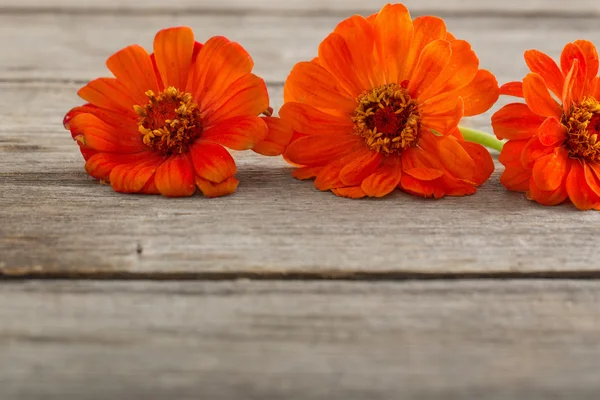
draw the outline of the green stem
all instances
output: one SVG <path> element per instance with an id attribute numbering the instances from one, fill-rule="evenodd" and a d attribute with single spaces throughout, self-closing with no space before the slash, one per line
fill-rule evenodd
<path id="1" fill-rule="evenodd" d="M 465 127 L 459 126 L 459 128 L 465 140 L 471 142 L 477 143 L 489 148 L 501 151 L 503 146 L 504 142 L 499 140 L 494 136 L 485 132 Z"/>

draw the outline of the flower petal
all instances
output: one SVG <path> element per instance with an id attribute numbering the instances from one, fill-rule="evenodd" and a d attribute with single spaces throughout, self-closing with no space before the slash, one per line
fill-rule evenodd
<path id="1" fill-rule="evenodd" d="M 381 153 L 369 150 L 365 148 L 363 152 L 347 164 L 340 172 L 340 179 L 346 186 L 353 186 L 360 185 L 364 179 L 373 173 L 379 166 L 383 157 Z"/>
<path id="2" fill-rule="evenodd" d="M 137 153 L 143 151 L 148 151 L 148 147 L 143 144 L 141 136 L 137 130 L 120 130 L 107 124 L 92 114 L 79 114 L 70 120 L 69 125 L 70 130 L 74 139 L 81 141 L 86 148 L 104 152 L 121 153 Z"/>
<path id="3" fill-rule="evenodd" d="M 291 123 L 293 130 L 308 134 L 340 134 L 351 133 L 353 128 L 352 122 L 350 118 L 344 118 L 328 114 L 318 110 L 310 105 L 293 102 L 288 102 L 283 105 L 279 112 L 280 117 Z"/>
<path id="4" fill-rule="evenodd" d="M 300 165 L 325 165 L 352 152 L 361 146 L 365 146 L 362 138 L 356 135 L 347 134 L 349 135 L 312 135 L 301 138 L 291 143 L 287 149 L 285 154 L 288 159 L 294 163 Z"/>
<path id="5" fill-rule="evenodd" d="M 586 67 L 587 71 L 586 75 L 586 79 L 590 81 L 595 78 L 598 74 L 599 68 L 599 58 L 597 50 L 593 43 L 589 41 L 585 40 L 577 40 L 573 43 L 581 49 L 585 58 Z"/>
<path id="6" fill-rule="evenodd" d="M 406 150 L 402 153 L 401 160 L 402 169 L 403 173 L 408 174 L 417 179 L 427 181 L 436 179 L 443 175 L 444 173 L 443 167 L 440 161 L 428 159 L 426 151 L 419 148 L 414 147 Z M 436 157 L 438 154 L 436 148 Z"/>
<path id="7" fill-rule="evenodd" d="M 499 89 L 497 81 L 494 75 L 489 71 L 480 69 L 473 80 L 466 86 L 453 92 L 456 95 L 462 98 L 464 103 L 464 116 L 467 117 L 481 114 L 487 111 L 495 104 L 499 97 Z"/>
<path id="8" fill-rule="evenodd" d="M 514 81 L 516 82 L 509 82 L 501 86 L 499 90 L 499 94 L 502 95 L 507 95 L 522 98 L 524 97 L 523 92 L 523 87 L 522 82 L 518 81 Z"/>
<path id="9" fill-rule="evenodd" d="M 156 186 L 162 195 L 170 197 L 180 197 L 191 196 L 195 191 L 196 186 L 192 163 L 188 154 L 178 154 L 172 156 L 159 166 L 156 170 L 155 180 Z"/>
<path id="10" fill-rule="evenodd" d="M 400 186 L 405 192 L 418 196 L 423 197 L 429 197 L 440 198 L 444 196 L 445 194 L 444 188 L 439 179 L 428 181 L 423 181 L 413 177 L 413 176 L 403 173 L 401 177 Z"/>
<path id="11" fill-rule="evenodd" d="M 562 93 L 564 82 L 564 76 L 555 61 L 547 55 L 537 50 L 527 50 L 524 55 L 525 60 L 531 72 L 535 73 L 541 76 L 547 86 L 558 98 L 562 98 Z"/>
<path id="12" fill-rule="evenodd" d="M 267 156 L 277 156 L 282 154 L 289 144 L 293 134 L 293 131 L 289 123 L 285 120 L 274 117 L 264 117 L 263 120 L 266 123 L 268 130 L 267 136 L 253 147 L 254 152 Z"/>
<path id="13" fill-rule="evenodd" d="M 528 144 L 529 138 L 522 140 L 511 140 L 505 143 L 498 158 L 499 162 L 500 162 L 504 165 L 515 162 L 521 163 L 522 154 L 524 147 Z"/>
<path id="14" fill-rule="evenodd" d="M 576 207 L 582 210 L 588 210 L 594 208 L 598 208 L 600 205 L 600 198 L 592 189 L 586 179 L 585 169 L 588 168 L 586 164 L 575 160 L 571 163 L 571 167 L 566 180 L 566 190 L 571 201 Z"/>
<path id="15" fill-rule="evenodd" d="M 334 115 L 349 116 L 354 110 L 356 106 L 356 100 L 343 89 L 341 87 L 335 78 L 325 69 L 319 65 L 311 62 L 302 62 L 295 65 L 287 79 L 284 86 L 284 96 L 285 102 L 295 102 L 308 104 L 324 112 Z"/>
<path id="16" fill-rule="evenodd" d="M 518 103 L 511 103 L 503 107 L 492 116 L 492 126 L 495 134 L 498 139 L 520 140 L 529 138 L 535 135 L 542 124 L 545 120 L 545 118 L 533 113 L 526 104 Z"/>
<path id="17" fill-rule="evenodd" d="M 455 137 L 441 137 L 438 142 L 440 158 L 445 169 L 456 178 L 467 180 L 472 182 L 474 177 L 475 165 L 474 161 Z"/>
<path id="18" fill-rule="evenodd" d="M 220 122 L 205 130 L 201 134 L 200 139 L 218 143 L 233 150 L 245 150 L 253 148 L 254 145 L 265 139 L 268 133 L 268 129 L 266 124 L 262 118 L 250 116 L 238 116 Z"/>
<path id="19" fill-rule="evenodd" d="M 399 83 L 405 80 L 411 80 L 417 63 L 424 48 L 430 43 L 435 40 L 446 38 L 446 27 L 445 22 L 441 18 L 430 16 L 417 17 L 413 22 L 414 32 L 411 44 L 408 51 L 405 56 L 404 67 Z"/>
<path id="20" fill-rule="evenodd" d="M 297 168 L 293 171 L 292 176 L 297 179 L 300 180 L 305 180 L 315 178 L 320 172 L 324 167 L 322 166 L 310 166 L 312 167 L 307 167 Z"/>
<path id="21" fill-rule="evenodd" d="M 489 151 L 483 146 L 477 143 L 463 141 L 459 141 L 459 143 L 465 150 L 473 160 L 475 165 L 474 174 L 472 177 L 473 182 L 477 185 L 481 185 L 488 180 L 495 169 L 494 162 Z"/>
<path id="22" fill-rule="evenodd" d="M 579 89 L 581 89 L 577 85 L 581 83 L 579 79 L 580 75 L 579 60 L 574 58 L 571 69 L 565 78 L 562 97 L 563 101 L 563 109 L 565 114 L 568 114 L 573 104 L 578 101 L 576 97 Z"/>
<path id="23" fill-rule="evenodd" d="M 556 144 L 565 140 L 567 136 L 567 128 L 562 124 L 555 117 L 550 117 L 545 120 L 539 128 L 538 131 L 539 138 L 541 143 L 546 146 L 550 146 Z"/>
<path id="24" fill-rule="evenodd" d="M 424 85 L 424 89 L 419 95 L 419 101 L 425 100 L 438 94 L 443 91 L 452 91 L 468 85 L 475 77 L 478 71 L 479 61 L 469 43 L 463 40 L 455 40 L 450 42 L 451 48 L 451 56 L 439 75 L 429 84 Z"/>
<path id="25" fill-rule="evenodd" d="M 401 158 L 399 157 L 390 156 L 385 158 L 375 172 L 362 181 L 361 188 L 366 195 L 370 197 L 382 197 L 390 193 L 399 185 L 402 175 Z"/>
<path id="26" fill-rule="evenodd" d="M 552 153 L 540 158 L 535 162 L 532 172 L 532 177 L 537 187 L 543 191 L 554 191 L 561 185 L 563 185 L 567 175 L 569 163 L 567 151 L 561 147 L 556 147 Z"/>
<path id="27" fill-rule="evenodd" d="M 163 84 L 165 88 L 172 86 L 182 91 L 186 86 L 191 65 L 195 42 L 193 31 L 187 27 L 178 27 L 165 29 L 158 32 L 154 40 L 154 58 Z"/>
<path id="28" fill-rule="evenodd" d="M 405 58 L 397 55 L 404 55 L 408 54 L 414 34 L 413 22 L 408 9 L 402 4 L 386 4 L 375 17 L 373 22 L 375 26 L 377 35 L 377 46 L 380 62 L 384 72 L 386 83 L 395 83 L 402 82 L 405 68 Z"/>
<path id="29" fill-rule="evenodd" d="M 452 52 L 451 44 L 445 40 L 435 40 L 425 46 L 420 55 L 407 89 L 412 97 L 422 101 L 419 97 L 422 92 L 431 85 L 442 72 L 449 62 Z"/>
<path id="30" fill-rule="evenodd" d="M 147 183 L 154 175 L 156 171 L 166 158 L 156 153 L 147 153 L 146 158 L 132 162 L 128 164 L 120 164 L 113 167 L 109 176 L 109 180 L 112 187 L 116 192 L 125 193 L 138 193 L 145 187 Z"/>
<path id="31" fill-rule="evenodd" d="M 520 192 L 524 192 L 528 190 L 530 186 L 530 182 L 532 171 L 528 169 L 523 168 L 521 162 L 519 161 L 505 164 L 505 169 L 502 174 L 500 178 L 501 183 L 507 190 Z"/>
<path id="32" fill-rule="evenodd" d="M 238 179 L 231 177 L 224 181 L 219 183 L 215 183 L 196 177 L 196 184 L 205 197 L 212 198 L 224 196 L 229 195 L 235 192 L 239 183 Z"/>
<path id="33" fill-rule="evenodd" d="M 431 99 L 421 107 L 422 115 L 421 121 L 422 123 L 422 132 L 428 132 L 432 129 L 442 134 L 447 134 L 456 128 L 463 115 L 464 108 L 462 98 L 449 95 L 441 95 Z M 454 100 L 454 106 L 450 109 L 444 109 L 452 103 Z"/>
<path id="34" fill-rule="evenodd" d="M 200 108 L 204 116 L 206 124 L 210 126 L 235 117 L 241 117 L 258 116 L 269 107 L 269 99 L 267 89 L 264 81 L 253 74 L 246 74 L 231 84 L 220 96 L 215 102 L 210 105 L 202 106 Z"/>
<path id="35" fill-rule="evenodd" d="M 523 149 L 521 157 L 521 162 L 524 168 L 532 169 L 536 161 L 540 158 L 554 151 L 555 146 L 546 146 L 541 143 L 538 136 L 533 136 L 528 142 Z"/>
<path id="36" fill-rule="evenodd" d="M 136 163 L 142 163 L 153 158 L 154 153 L 148 152 L 141 152 L 139 153 L 128 154 L 116 153 L 97 153 L 91 156 L 87 161 L 85 165 L 85 169 L 88 174 L 97 179 L 109 181 L 111 171 L 118 165 L 126 165 Z"/>
<path id="37" fill-rule="evenodd" d="M 533 200 L 544 206 L 554 206 L 560 204 L 566 200 L 568 196 L 567 191 L 565 185 L 561 185 L 556 189 L 552 191 L 544 191 L 539 188 L 535 183 L 532 177 L 529 183 L 529 190 L 527 191 L 527 195 L 528 199 Z"/>
<path id="38" fill-rule="evenodd" d="M 362 189 L 358 186 L 354 187 L 350 187 L 332 188 L 331 191 L 336 195 L 340 197 L 350 198 L 355 199 L 359 199 L 365 197 L 366 195 Z"/>
<path id="39" fill-rule="evenodd" d="M 195 173 L 199 177 L 205 180 L 215 183 L 219 183 L 224 181 L 235 175 L 237 171 L 235 161 L 228 151 L 219 144 L 202 140 L 197 140 L 190 148 L 190 154 Z"/>
<path id="40" fill-rule="evenodd" d="M 137 103 L 130 95 L 127 88 L 114 78 L 99 78 L 90 82 L 79 90 L 78 94 L 81 98 L 98 107 L 114 110 L 124 114 L 135 116 L 133 106 Z"/>
<path id="41" fill-rule="evenodd" d="M 121 50 L 113 55 L 107 60 L 106 64 L 109 69 L 124 87 L 134 101 L 139 105 L 144 105 L 148 102 L 148 98 L 145 94 L 149 89 L 158 94 L 159 89 L 158 84 L 151 59 L 146 50 L 137 45 L 132 45 Z"/>
<path id="42" fill-rule="evenodd" d="M 560 118 L 562 111 L 557 102 L 552 98 L 542 77 L 538 74 L 534 73 L 529 73 L 523 80 L 523 92 L 525 100 L 532 112 L 539 115 L 547 117 L 555 117 Z"/>

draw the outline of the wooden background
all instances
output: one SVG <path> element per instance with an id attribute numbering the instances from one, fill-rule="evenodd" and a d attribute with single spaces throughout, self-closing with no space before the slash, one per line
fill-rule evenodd
<path id="1" fill-rule="evenodd" d="M 112 52 L 135 42 L 150 48 L 156 30 L 173 25 L 191 25 L 200 41 L 219 34 L 240 42 L 254 57 L 257 72 L 267 80 L 274 109 L 281 105 L 284 78 L 296 62 L 314 57 L 318 44 L 341 19 L 355 13 L 367 15 L 377 11 L 384 1 L 345 0 L 129 0 L 0 0 L 0 278 L 0 400 L 209 399 L 597 399 L 600 392 L 600 289 L 599 212 L 578 212 L 570 204 L 548 209 L 527 201 L 523 195 L 506 192 L 497 181 L 502 165 L 475 196 L 431 201 L 398 193 L 381 200 L 351 201 L 316 191 L 310 183 L 292 180 L 289 167 L 279 158 L 266 159 L 246 152 L 235 154 L 241 182 L 237 194 L 223 199 L 171 199 L 116 194 L 85 175 L 78 149 L 60 123 L 65 112 L 81 102 L 75 92 L 89 80 L 108 73 L 103 63 Z M 557 57 L 565 43 L 582 37 L 600 45 L 600 2 L 587 0 L 504 0 L 406 0 L 413 16 L 432 14 L 444 17 L 451 32 L 471 42 L 485 68 L 493 70 L 501 83 L 522 78 L 526 72 L 522 52 L 533 47 Z M 485 115 L 468 120 L 464 124 L 490 131 L 489 116 L 501 103 Z"/>

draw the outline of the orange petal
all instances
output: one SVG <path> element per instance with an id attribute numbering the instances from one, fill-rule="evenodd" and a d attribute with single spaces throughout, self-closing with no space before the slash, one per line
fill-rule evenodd
<path id="1" fill-rule="evenodd" d="M 585 40 L 577 40 L 573 43 L 581 49 L 585 58 L 586 67 L 587 71 L 586 75 L 586 79 L 590 81 L 595 78 L 598 74 L 599 66 L 599 58 L 597 50 L 593 43 L 589 41 Z"/>
<path id="2" fill-rule="evenodd" d="M 379 64 L 374 57 L 375 34 L 373 26 L 361 16 L 356 15 L 339 23 L 334 32 L 327 37 L 319 46 L 319 63 L 335 77 L 351 96 L 356 97 L 366 89 L 376 87 L 383 83 L 381 77 L 376 77 L 375 68 L 379 69 Z"/>
<path id="3" fill-rule="evenodd" d="M 587 183 L 592 190 L 596 195 L 600 196 L 600 180 L 599 180 L 595 171 L 589 163 L 586 162 L 583 164 L 584 168 L 584 173 L 585 179 Z"/>
<path id="4" fill-rule="evenodd" d="M 489 151 L 483 146 L 476 143 L 464 141 L 459 141 L 460 144 L 473 160 L 475 164 L 474 173 L 471 180 L 477 185 L 481 185 L 489 179 L 495 168 L 494 163 Z"/>
<path id="5" fill-rule="evenodd" d="M 546 119 L 531 112 L 529 108 L 526 104 L 518 103 L 512 103 L 503 107 L 492 116 L 492 126 L 495 134 L 498 139 L 502 139 L 517 140 L 529 138 L 537 134 L 539 128 Z"/>
<path id="6" fill-rule="evenodd" d="M 243 88 L 244 78 L 249 79 L 254 63 L 247 51 L 239 44 L 219 37 L 209 40 L 198 55 L 195 67 L 193 86 L 189 90 L 198 100 L 202 110 L 215 108 L 215 104 L 220 102 L 223 97 L 229 96 L 230 92 L 238 92 Z M 264 93 L 260 99 L 264 104 L 265 100 L 267 105 L 261 112 L 268 106 L 268 94 Z M 263 86 L 265 82 L 258 82 L 257 86 Z"/>
<path id="7" fill-rule="evenodd" d="M 539 128 L 538 131 L 539 138 L 541 143 L 546 146 L 550 146 L 565 140 L 567 136 L 567 128 L 562 124 L 554 117 L 550 117 L 545 120 Z"/>
<path id="8" fill-rule="evenodd" d="M 90 82 L 78 91 L 78 95 L 83 99 L 96 106 L 106 109 L 111 109 L 126 114 L 134 115 L 133 106 L 137 103 L 130 95 L 126 87 L 121 84 L 116 78 L 99 78 Z M 148 99 L 146 97 L 146 102 L 142 104 L 146 104 Z"/>
<path id="9" fill-rule="evenodd" d="M 320 170 L 315 179 L 314 186 L 318 189 L 323 191 L 335 188 L 347 186 L 340 180 L 340 174 L 343 168 L 364 153 L 366 149 L 362 146 L 353 151 L 329 163 Z"/>
<path id="10" fill-rule="evenodd" d="M 269 107 L 269 99 L 267 89 L 264 81 L 253 74 L 246 74 L 231 84 L 226 90 L 220 93 L 220 98 L 210 105 L 201 105 L 200 108 L 204 115 L 205 121 L 208 126 L 236 117 L 258 116 Z"/>
<path id="11" fill-rule="evenodd" d="M 464 108 L 462 98 L 449 95 L 444 98 L 437 96 L 430 100 L 433 102 L 424 104 L 421 109 L 422 113 L 422 131 L 428 132 L 432 129 L 442 134 L 447 134 L 457 128 L 459 122 L 463 116 L 463 112 Z M 456 101 L 453 108 L 445 111 L 445 107 L 451 104 L 452 100 Z M 436 109 L 436 104 L 440 104 L 439 108 Z M 440 99 L 439 102 L 434 99 Z"/>
<path id="12" fill-rule="evenodd" d="M 219 183 L 215 183 L 208 181 L 201 179 L 203 178 L 196 177 L 196 184 L 205 197 L 211 198 L 224 196 L 229 195 L 235 192 L 239 183 L 238 179 L 231 177 L 224 181 Z"/>
<path id="13" fill-rule="evenodd" d="M 338 134 L 351 133 L 353 125 L 350 118 L 344 118 L 324 113 L 309 105 L 293 102 L 288 102 L 283 105 L 279 112 L 280 117 L 291 123 L 293 130 L 308 134 Z"/>
<path id="14" fill-rule="evenodd" d="M 573 60 L 571 69 L 565 78 L 562 97 L 563 101 L 563 109 L 565 114 L 569 113 L 573 103 L 578 102 L 577 98 L 578 90 L 581 89 L 578 85 L 581 84 L 580 78 L 579 59 Z"/>
<path id="15" fill-rule="evenodd" d="M 124 113 L 119 110 L 101 108 L 97 106 L 88 103 L 82 106 L 76 107 L 70 110 L 66 115 L 63 121 L 63 123 L 66 129 L 70 129 L 70 121 L 76 116 L 82 114 L 89 114 L 93 115 L 107 124 L 112 126 L 121 130 L 137 131 L 139 118 L 135 113 Z"/>
<path id="16" fill-rule="evenodd" d="M 162 195 L 170 197 L 180 197 L 191 196 L 195 191 L 196 186 L 192 163 L 188 154 L 178 154 L 172 156 L 157 168 L 155 178 L 156 187 Z"/>
<path id="17" fill-rule="evenodd" d="M 561 147 L 557 147 L 552 153 L 540 158 L 535 162 L 532 172 L 532 177 L 537 187 L 544 191 L 555 191 L 559 186 L 564 184 L 564 181 L 567 175 L 569 162 L 567 151 Z"/>
<path id="18" fill-rule="evenodd" d="M 341 87 L 335 78 L 325 69 L 319 65 L 309 62 L 302 62 L 295 65 L 287 79 L 284 86 L 284 98 L 285 102 L 295 102 L 308 104 L 320 110 L 334 115 L 349 116 L 354 110 L 356 106 L 356 100 L 343 89 Z"/>
<path id="19" fill-rule="evenodd" d="M 116 53 L 109 58 L 106 63 L 108 68 L 125 88 L 137 105 L 143 105 L 148 102 L 148 98 L 145 94 L 148 90 L 152 90 L 156 95 L 159 89 L 152 62 L 146 50 L 136 44 L 125 48 Z"/>
<path id="20" fill-rule="evenodd" d="M 536 161 L 540 158 L 554 151 L 555 146 L 546 146 L 541 143 L 538 136 L 533 136 L 524 147 L 521 157 L 521 162 L 524 168 L 532 169 Z"/>
<path id="21" fill-rule="evenodd" d="M 468 153 L 454 137 L 442 137 L 438 142 L 440 158 L 445 169 L 455 177 L 464 180 L 473 181 L 475 167 L 475 163 Z"/>
<path id="22" fill-rule="evenodd" d="M 564 82 L 564 76 L 563 74 L 555 62 L 548 55 L 536 50 L 529 50 L 524 53 L 525 60 L 531 72 L 535 73 L 541 76 L 547 86 L 558 98 L 562 98 L 562 93 Z"/>
<path id="23" fill-rule="evenodd" d="M 436 180 L 436 184 L 443 186 L 444 195 L 451 196 L 464 196 L 474 194 L 476 191 L 476 189 L 472 183 L 468 183 L 460 179 L 455 178 L 448 174 L 446 174 Z"/>
<path id="24" fill-rule="evenodd" d="M 555 117 L 560 118 L 562 111 L 559 105 L 551 96 L 542 77 L 538 74 L 534 73 L 530 73 L 523 79 L 523 90 L 525 101 L 533 113 L 547 117 Z"/>
<path id="25" fill-rule="evenodd" d="M 299 180 L 305 180 L 315 178 L 320 172 L 324 167 L 322 166 L 317 166 L 315 167 L 304 167 L 295 169 L 292 174 L 293 177 Z"/>
<path id="26" fill-rule="evenodd" d="M 523 87 L 522 82 L 518 81 L 514 82 L 509 82 L 501 86 L 499 90 L 499 94 L 502 95 L 506 95 L 523 98 L 524 97 L 523 92 Z"/>
<path id="27" fill-rule="evenodd" d="M 408 54 L 414 34 L 412 19 L 408 10 L 403 4 L 386 4 L 375 17 L 373 22 L 375 26 L 377 37 L 377 49 L 381 65 L 379 67 L 383 69 L 386 82 L 402 82 L 405 68 L 405 58 L 401 56 Z"/>
<path id="28" fill-rule="evenodd" d="M 586 57 L 583 52 L 581 48 L 574 43 L 568 43 L 564 48 L 561 54 L 560 61 L 562 73 L 565 75 L 567 75 L 571 69 L 574 60 L 578 60 L 579 70 L 582 74 L 584 79 L 587 75 L 587 68 Z"/>
<path id="29" fill-rule="evenodd" d="M 439 75 L 431 83 L 427 85 L 419 96 L 419 101 L 425 100 L 438 94 L 443 91 L 450 91 L 462 88 L 470 83 L 475 77 L 478 71 L 479 61 L 473 50 L 468 42 L 461 40 L 455 40 L 450 42 L 451 48 L 451 56 Z"/>
<path id="30" fill-rule="evenodd" d="M 218 143 L 233 150 L 245 150 L 253 148 L 254 145 L 265 139 L 268 133 L 268 129 L 266 124 L 262 118 L 250 116 L 238 116 L 223 121 L 203 131 L 200 137 L 201 139 Z"/>
<path id="31" fill-rule="evenodd" d="M 413 177 L 413 176 L 403 173 L 401 177 L 400 186 L 405 192 L 418 196 L 423 197 L 430 197 L 439 198 L 443 197 L 445 193 L 443 185 L 438 179 L 430 181 L 423 181 Z"/>
<path id="32" fill-rule="evenodd" d="M 134 161 L 128 164 L 120 164 L 113 167 L 109 176 L 109 180 L 112 187 L 116 192 L 127 193 L 136 193 L 140 192 L 154 175 L 156 171 L 165 159 L 165 157 L 154 153 L 147 153 L 147 157 L 143 160 Z"/>
<path id="33" fill-rule="evenodd" d="M 285 154 L 288 159 L 294 163 L 300 165 L 325 165 L 352 152 L 361 146 L 365 146 L 362 138 L 356 135 L 348 134 L 350 135 L 312 135 L 301 138 L 291 143 L 287 149 Z"/>
<path id="34" fill-rule="evenodd" d="M 366 195 L 370 197 L 382 197 L 392 192 L 399 184 L 402 176 L 401 159 L 400 157 L 389 156 L 385 158 L 375 172 L 362 181 L 361 188 Z"/>
<path id="35" fill-rule="evenodd" d="M 529 139 L 523 140 L 510 140 L 504 144 L 498 159 L 502 164 L 506 165 L 510 163 L 517 162 L 520 164 L 523 150 L 528 143 Z"/>
<path id="36" fill-rule="evenodd" d="M 264 117 L 263 120 L 266 124 L 268 129 L 268 134 L 264 139 L 256 144 L 253 148 L 254 152 L 267 156 L 277 156 L 283 153 L 290 142 L 293 134 L 293 130 L 288 122 L 279 118 L 273 117 Z"/>
<path id="37" fill-rule="evenodd" d="M 364 192 L 361 188 L 361 187 L 356 186 L 358 187 L 350 187 L 332 188 L 331 191 L 338 196 L 347 198 L 358 199 L 365 197 L 366 195 Z"/>
<path id="38" fill-rule="evenodd" d="M 369 150 L 365 148 L 364 152 L 349 162 L 340 172 L 340 179 L 346 186 L 353 186 L 360 185 L 364 179 L 373 173 L 379 166 L 383 157 L 381 153 Z"/>
<path id="39" fill-rule="evenodd" d="M 150 158 L 154 157 L 154 153 L 148 152 L 141 152 L 139 153 L 130 154 L 114 153 L 97 153 L 91 156 L 87 161 L 85 165 L 85 169 L 88 174 L 97 179 L 109 181 L 111 171 L 118 165 L 137 163 L 142 163 Z"/>
<path id="40" fill-rule="evenodd" d="M 420 55 L 407 89 L 412 98 L 417 98 L 421 101 L 419 97 L 422 92 L 431 85 L 442 72 L 449 62 L 452 52 L 451 46 L 449 42 L 445 40 L 435 40 L 424 47 Z"/>
<path id="41" fill-rule="evenodd" d="M 571 201 L 576 207 L 582 210 L 588 210 L 594 208 L 598 208 L 600 205 L 600 198 L 592 189 L 586 179 L 585 169 L 588 168 L 586 164 L 575 160 L 571 164 L 571 168 L 566 180 L 566 190 Z"/>
<path id="42" fill-rule="evenodd" d="M 500 182 L 507 190 L 520 192 L 524 192 L 528 190 L 530 185 L 531 170 L 523 168 L 521 162 L 519 161 L 505 164 L 505 169 L 500 178 Z"/>
<path id="43" fill-rule="evenodd" d="M 566 200 L 568 196 L 565 185 L 561 185 L 556 189 L 552 191 L 544 191 L 539 188 L 535 183 L 532 177 L 529 182 L 529 190 L 527 191 L 527 195 L 528 199 L 533 200 L 544 206 L 554 206 L 560 204 Z"/>
<path id="44" fill-rule="evenodd" d="M 411 79 L 418 61 L 423 50 L 428 44 L 435 40 L 442 39 L 443 41 L 446 37 L 446 26 L 444 22 L 441 18 L 430 16 L 417 17 L 413 22 L 414 30 L 412 41 L 404 61 L 404 68 L 402 72 L 401 78 L 398 82 Z"/>
<path id="45" fill-rule="evenodd" d="M 427 181 L 436 179 L 443 175 L 444 173 L 443 167 L 440 161 L 436 160 L 432 162 L 427 156 L 427 152 L 419 148 L 413 147 L 403 152 L 401 158 L 402 172 L 410 175 L 417 179 Z M 437 148 L 436 150 L 436 157 L 437 155 Z"/>
<path id="46" fill-rule="evenodd" d="M 190 154 L 192 162 L 196 175 L 201 178 L 216 183 L 222 182 L 233 176 L 237 172 L 235 161 L 227 150 L 220 145 L 215 143 L 202 140 L 197 140 L 190 148 Z"/>
<path id="47" fill-rule="evenodd" d="M 177 27 L 162 30 L 157 33 L 154 40 L 154 58 L 164 87 L 174 87 L 180 90 L 185 90 L 193 55 L 195 41 L 193 31 L 187 27 Z"/>
<path id="48" fill-rule="evenodd" d="M 567 77 L 566 80 L 571 79 L 570 83 L 565 82 L 563 89 L 563 102 L 570 104 L 572 103 L 566 98 L 570 97 L 570 101 L 579 102 L 583 99 L 583 92 L 587 75 L 587 62 L 586 57 L 580 47 L 573 43 L 568 43 L 564 48 L 561 57 L 561 67 L 563 74 Z M 568 88 L 568 89 L 566 97 L 564 88 Z M 570 73 L 573 68 L 574 71 L 571 75 Z M 576 69 L 573 67 L 577 65 Z"/>
<path id="49" fill-rule="evenodd" d="M 590 95 L 596 99 L 600 99 L 600 77 L 595 77 L 590 83 Z"/>
<path id="50" fill-rule="evenodd" d="M 497 81 L 494 75 L 489 71 L 480 69 L 473 80 L 466 86 L 453 92 L 455 94 L 463 99 L 464 105 L 464 116 L 472 116 L 481 114 L 487 111 L 495 104 L 499 97 L 499 89 Z"/>
<path id="51" fill-rule="evenodd" d="M 143 151 L 147 151 L 148 147 L 143 144 L 140 133 L 133 129 L 131 131 L 125 130 L 120 130 L 107 124 L 92 114 L 79 114 L 70 120 L 69 125 L 72 135 L 74 139 L 83 141 L 83 145 L 87 148 L 104 152 L 121 153 L 137 153 Z"/>

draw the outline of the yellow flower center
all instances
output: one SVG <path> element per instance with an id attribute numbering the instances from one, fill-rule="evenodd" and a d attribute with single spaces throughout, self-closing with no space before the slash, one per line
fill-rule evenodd
<path id="1" fill-rule="evenodd" d="M 371 150 L 382 152 L 387 155 L 394 153 L 400 153 L 404 150 L 418 143 L 421 126 L 421 117 L 416 100 L 412 99 L 405 88 L 397 84 L 388 84 L 362 93 L 357 99 L 358 105 L 352 117 L 354 124 L 354 132 L 364 138 L 366 146 Z"/>
<path id="2" fill-rule="evenodd" d="M 567 128 L 567 138 L 564 145 L 568 152 L 570 157 L 590 161 L 600 161 L 600 141 L 598 137 L 600 133 L 600 105 L 596 99 L 590 97 L 585 99 L 579 104 L 575 106 L 569 116 L 563 116 L 563 122 Z"/>
<path id="3" fill-rule="evenodd" d="M 158 152 L 167 155 L 186 152 L 193 141 L 200 136 L 202 129 L 202 118 L 197 104 L 193 102 L 191 94 L 182 92 L 173 87 L 169 87 L 157 96 L 150 90 L 145 93 L 149 100 L 145 106 L 135 105 L 134 110 L 139 117 L 138 128 L 142 136 L 143 143 Z"/>

